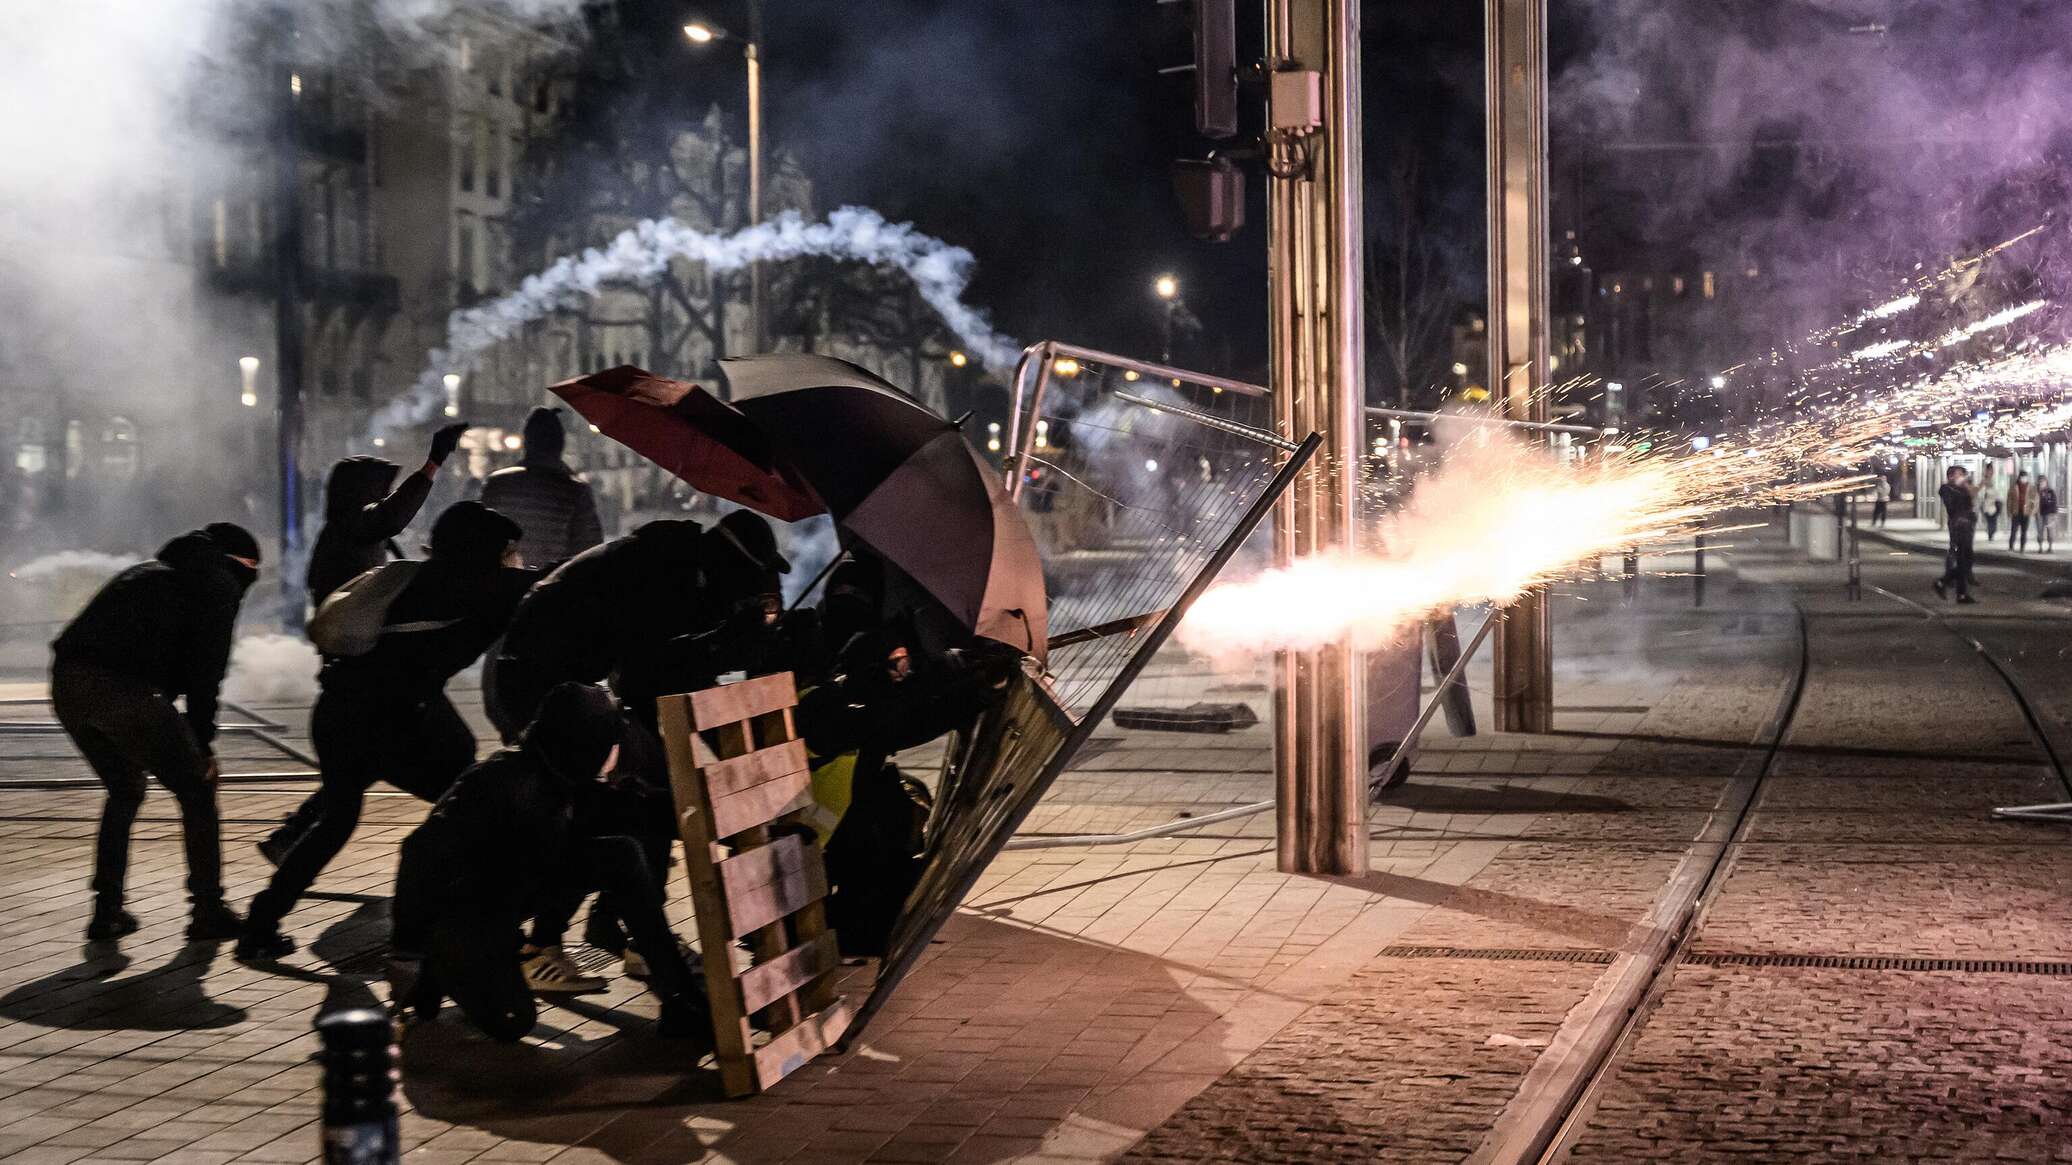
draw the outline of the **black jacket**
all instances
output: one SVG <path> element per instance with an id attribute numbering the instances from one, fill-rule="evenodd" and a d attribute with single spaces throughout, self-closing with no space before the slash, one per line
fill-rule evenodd
<path id="1" fill-rule="evenodd" d="M 1951 521 L 1976 521 L 1975 498 L 1971 490 L 1962 485 L 1947 482 L 1938 489 L 1938 495 L 1945 508 L 1946 514 Z"/>
<path id="2" fill-rule="evenodd" d="M 484 569 L 434 559 L 421 564 L 415 577 L 387 609 L 384 626 L 418 623 L 449 623 L 442 628 L 385 633 L 372 651 L 356 657 L 326 657 L 318 681 L 328 691 L 349 691 L 415 703 L 439 694 L 451 677 L 474 662 L 504 630 L 525 593 L 539 578 L 539 572 L 499 567 Z"/>
<path id="3" fill-rule="evenodd" d="M 601 522 L 592 488 L 563 462 L 530 460 L 491 474 L 483 485 L 480 501 L 517 522 L 526 533 L 519 544 L 520 562 L 526 566 L 545 567 L 573 557 L 602 543 Z"/>
<path id="4" fill-rule="evenodd" d="M 147 683 L 170 699 L 185 696 L 187 718 L 197 740 L 205 749 L 213 739 L 220 686 L 227 667 L 239 606 L 250 580 L 205 533 L 197 530 L 178 536 L 159 551 L 155 560 L 125 569 L 106 584 L 52 643 L 56 662 L 87 663 Z"/>
<path id="5" fill-rule="evenodd" d="M 392 463 L 373 457 L 351 457 L 338 462 L 332 469 L 325 490 L 325 523 L 312 550 L 306 578 L 312 605 L 319 605 L 331 592 L 366 571 L 402 555 L 392 542 L 416 517 L 431 492 L 433 481 L 422 472 L 412 473 L 390 491 L 399 469 Z"/>
<path id="6" fill-rule="evenodd" d="M 719 617 L 707 609 L 701 586 L 701 526 L 691 521 L 667 520 L 647 523 L 629 535 L 597 546 L 562 564 L 531 590 L 516 612 L 504 640 L 503 654 L 525 662 L 556 681 L 598 682 L 661 642 L 708 629 Z"/>
<path id="7" fill-rule="evenodd" d="M 606 788 L 596 777 L 621 734 L 617 708 L 599 688 L 563 684 L 545 697 L 538 717 L 518 746 L 501 750 L 462 774 L 406 843 L 398 873 L 395 912 L 414 929 L 452 910 L 468 910 L 479 917 L 516 922 L 532 913 L 540 893 L 562 871 L 578 811 Z"/>

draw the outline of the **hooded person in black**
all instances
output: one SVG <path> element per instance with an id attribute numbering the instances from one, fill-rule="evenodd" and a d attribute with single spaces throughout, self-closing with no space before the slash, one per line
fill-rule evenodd
<path id="1" fill-rule="evenodd" d="M 136 920 L 123 910 L 130 830 L 145 795 L 145 773 L 156 774 L 179 801 L 193 915 L 187 934 L 192 940 L 234 937 L 241 922 L 222 899 L 219 823 L 215 797 L 218 770 L 212 751 L 219 692 L 243 595 L 257 576 L 260 550 L 251 533 L 230 523 L 217 523 L 171 540 L 152 561 L 127 568 L 105 585 L 54 641 L 51 692 L 56 716 L 108 790 L 99 827 L 93 883 L 96 904 L 86 937 L 94 941 L 111 940 L 136 930 Z M 171 701 L 184 696 L 184 718 Z"/>
<path id="2" fill-rule="evenodd" d="M 675 830 L 665 754 L 656 731 L 656 697 L 710 686 L 717 674 L 749 665 L 760 652 L 778 605 L 778 575 L 789 569 L 767 520 L 746 510 L 730 513 L 708 530 L 691 521 L 656 521 L 584 553 L 557 568 L 528 595 L 513 619 L 484 691 L 491 718 L 508 742 L 526 724 L 543 693 L 559 683 L 609 681 L 627 710 L 620 770 L 636 778 L 610 815 L 646 844 L 650 873 L 662 877 Z M 578 973 L 562 951 L 562 937 L 593 882 L 563 882 L 540 904 L 526 955 L 526 973 L 536 990 L 577 993 L 603 989 L 604 981 Z M 627 945 L 609 921 L 617 906 L 605 895 L 585 938 L 602 949 L 624 952 Z M 646 973 L 637 949 L 628 959 L 629 974 Z"/>
<path id="3" fill-rule="evenodd" d="M 508 743 L 527 722 L 543 693 L 561 682 L 610 682 L 634 718 L 653 729 L 656 696 L 692 689 L 677 685 L 711 667 L 732 671 L 705 637 L 754 611 L 754 622 L 765 623 L 775 607 L 778 575 L 789 570 L 767 520 L 746 510 L 729 513 L 709 531 L 688 520 L 658 520 L 578 555 L 553 571 L 528 594 L 513 618 L 496 663 L 489 713 Z"/>
<path id="4" fill-rule="evenodd" d="M 518 963 L 519 928 L 547 883 L 575 867 L 611 888 L 621 903 L 630 940 L 649 960 L 652 987 L 661 999 L 664 1034 L 693 1035 L 705 1027 L 706 1009 L 695 975 L 670 928 L 641 849 L 631 838 L 585 832 L 581 823 L 594 815 L 586 803 L 611 791 L 600 777 L 616 757 L 623 716 L 602 688 L 570 683 L 550 689 L 516 746 L 502 750 L 465 772 L 403 845 L 394 898 L 391 977 L 395 1003 L 419 1020 L 433 1018 L 443 997 L 453 998 L 471 1022 L 493 1038 L 513 1041 L 533 1030 L 537 1010 Z"/>
<path id="5" fill-rule="evenodd" d="M 312 549 L 306 578 L 313 608 L 320 605 L 330 593 L 352 579 L 402 554 L 393 541 L 416 517 L 428 497 L 439 470 L 469 426 L 463 422 L 446 425 L 434 433 L 426 463 L 397 486 L 398 465 L 376 457 L 352 456 L 335 463 L 325 485 L 325 522 Z"/>
<path id="6" fill-rule="evenodd" d="M 241 959 L 275 958 L 294 950 L 294 942 L 278 932 L 280 922 L 355 831 L 366 788 L 379 779 L 429 801 L 437 800 L 475 757 L 476 740 L 443 691 L 448 679 L 474 661 L 498 637 L 536 573 L 502 565 L 521 533 L 514 522 L 479 503 L 462 501 L 447 509 L 433 526 L 429 556 L 386 610 L 376 647 L 358 656 L 327 656 L 319 674 L 320 694 L 312 714 L 312 735 L 321 768 L 313 825 L 287 848 L 269 885 L 252 902 L 249 922 L 236 951 Z"/>

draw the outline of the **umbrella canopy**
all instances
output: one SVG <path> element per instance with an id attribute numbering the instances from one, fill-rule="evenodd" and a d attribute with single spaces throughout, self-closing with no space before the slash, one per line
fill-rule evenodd
<path id="1" fill-rule="evenodd" d="M 696 384 L 661 377 L 628 364 L 553 384 L 549 388 L 599 430 L 700 491 L 733 501 L 781 521 L 794 521 L 826 511 L 827 507 L 775 451 L 763 428 Z"/>
<path id="2" fill-rule="evenodd" d="M 782 354 L 721 361 L 739 413 L 757 424 L 826 506 L 844 537 L 856 540 L 910 578 L 968 630 L 1043 659 L 1047 651 L 1046 600 L 1040 558 L 1020 512 L 956 426 L 873 374 L 846 361 L 810 354 Z"/>

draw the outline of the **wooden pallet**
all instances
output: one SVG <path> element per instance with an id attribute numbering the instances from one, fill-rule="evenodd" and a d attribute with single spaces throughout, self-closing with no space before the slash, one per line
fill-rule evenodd
<path id="1" fill-rule="evenodd" d="M 659 722 L 668 752 L 675 800 L 697 917 L 718 1062 L 726 1093 L 738 1097 L 767 1089 L 837 1042 L 848 1028 L 854 1008 L 834 990 L 839 961 L 835 933 L 826 926 L 824 903 L 828 890 L 820 846 L 788 831 L 773 838 L 771 825 L 796 823 L 811 804 L 810 770 L 792 718 L 797 698 L 792 675 L 784 673 L 659 699 Z M 750 1018 L 758 1013 L 770 1038 L 759 1046 Z M 753 957 L 741 966 L 736 941 L 747 939 Z"/>

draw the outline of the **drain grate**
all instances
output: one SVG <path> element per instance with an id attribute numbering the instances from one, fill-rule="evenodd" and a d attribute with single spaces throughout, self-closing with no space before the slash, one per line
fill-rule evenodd
<path id="1" fill-rule="evenodd" d="M 2072 961 L 1971 959 L 1895 956 L 1790 954 L 1711 951 L 1696 951 L 1685 955 L 1683 962 L 1696 965 L 1722 966 L 1827 968 L 1852 970 L 2019 974 L 2055 976 L 2072 976 Z"/>
<path id="2" fill-rule="evenodd" d="M 1414 958 L 1581 963 L 1607 965 L 1614 962 L 1614 952 L 1588 949 L 1476 948 L 1399 945 L 1383 949 L 1380 953 L 1385 958 Z"/>

